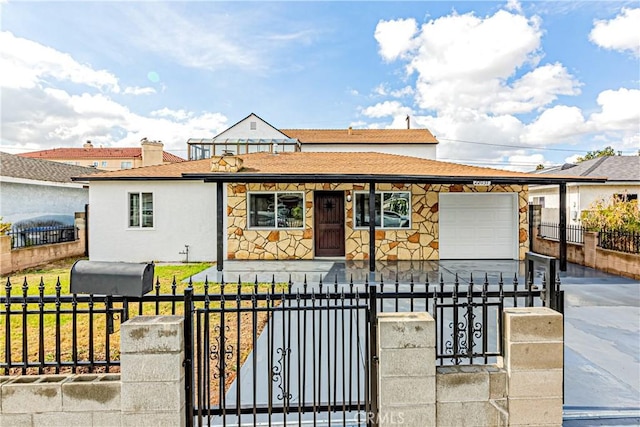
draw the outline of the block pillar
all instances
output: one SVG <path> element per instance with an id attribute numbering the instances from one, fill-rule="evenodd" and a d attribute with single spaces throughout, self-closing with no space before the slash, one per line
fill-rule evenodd
<path id="1" fill-rule="evenodd" d="M 504 366 L 507 371 L 507 382 L 509 426 L 540 425 L 562 427 L 563 383 L 563 316 L 554 310 L 544 307 L 508 308 L 504 310 Z"/>
<path id="2" fill-rule="evenodd" d="M 122 426 L 161 425 L 184 426 L 186 422 L 185 405 L 184 350 L 183 318 L 179 316 L 136 316 L 121 325 L 121 414 Z"/>
<path id="3" fill-rule="evenodd" d="M 379 410 L 378 419 L 380 427 L 396 425 L 423 427 L 436 425 L 436 416 L 435 321 L 429 313 L 378 313 L 378 351 L 379 363 L 378 372 Z"/>
<path id="4" fill-rule="evenodd" d="M 596 264 L 597 256 L 596 258 L 598 239 L 598 232 L 584 232 L 583 235 L 584 245 L 583 243 L 584 255 L 584 265 L 591 268 L 596 268 Z"/>

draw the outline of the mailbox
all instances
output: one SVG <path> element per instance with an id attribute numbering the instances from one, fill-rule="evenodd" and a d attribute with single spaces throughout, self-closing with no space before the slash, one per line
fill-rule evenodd
<path id="1" fill-rule="evenodd" d="M 95 294 L 109 296 L 140 297 L 152 290 L 154 274 L 154 263 L 148 263 L 100 262 L 96 261 L 78 260 L 72 267 L 70 275 L 70 292 L 75 293 Z"/>

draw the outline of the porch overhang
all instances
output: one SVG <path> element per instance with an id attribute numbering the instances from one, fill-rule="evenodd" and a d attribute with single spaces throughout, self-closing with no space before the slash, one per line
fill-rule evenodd
<path id="1" fill-rule="evenodd" d="M 441 184 L 494 185 L 558 185 L 559 189 L 561 202 L 566 199 L 566 191 L 567 183 L 572 182 L 588 183 L 605 182 L 606 178 L 580 177 L 503 177 L 469 176 L 415 175 L 350 174 L 273 174 L 238 172 L 231 173 L 216 172 L 212 173 L 201 173 L 183 174 L 184 179 L 194 179 L 217 184 L 217 239 L 218 243 L 217 258 L 217 270 L 222 272 L 224 259 L 222 243 L 224 238 L 222 227 L 222 219 L 224 215 L 223 202 L 223 188 L 221 184 L 230 183 L 367 183 L 369 190 L 369 217 L 374 219 L 375 215 L 374 197 L 376 184 L 391 184 L 395 183 L 414 184 Z M 559 210 L 560 236 L 560 247 L 559 262 L 561 271 L 566 271 L 567 248 L 566 241 L 566 206 L 561 203 L 563 208 Z M 375 221 L 370 221 L 369 228 L 369 266 L 370 272 L 375 272 Z"/>

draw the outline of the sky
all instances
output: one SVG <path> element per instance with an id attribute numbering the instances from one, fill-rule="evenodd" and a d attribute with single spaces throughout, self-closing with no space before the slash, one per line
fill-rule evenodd
<path id="1" fill-rule="evenodd" d="M 525 171 L 575 160 L 580 155 L 609 146 L 625 155 L 638 155 L 640 143 L 640 1 L 550 1 L 456 2 L 434 1 L 284 1 L 280 2 L 126 1 L 0 1 L 0 150 L 12 154 L 59 147 L 80 147 L 87 139 L 102 147 L 138 147 L 142 138 L 163 141 L 166 150 L 186 159 L 188 138 L 211 138 L 253 112 L 277 128 L 406 128 L 409 115 L 411 128 L 427 128 L 438 138 L 437 160 Z"/>

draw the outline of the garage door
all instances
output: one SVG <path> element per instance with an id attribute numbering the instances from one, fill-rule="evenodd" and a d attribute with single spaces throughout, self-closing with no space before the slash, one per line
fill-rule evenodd
<path id="1" fill-rule="evenodd" d="M 450 194 L 444 193 L 439 196 L 439 237 L 440 259 L 517 259 L 517 195 L 512 193 L 478 193 Z"/>

